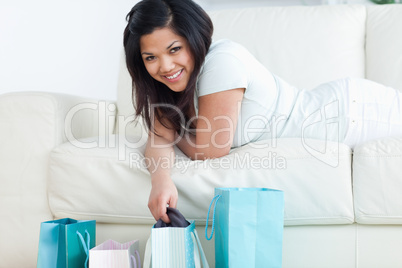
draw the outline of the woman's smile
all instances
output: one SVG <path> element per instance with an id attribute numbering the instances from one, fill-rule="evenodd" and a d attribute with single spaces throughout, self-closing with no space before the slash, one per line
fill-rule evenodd
<path id="1" fill-rule="evenodd" d="M 172 75 L 168 75 L 164 76 L 169 82 L 174 82 L 178 81 L 181 77 L 182 72 L 183 74 L 183 69 L 180 70 Z"/>

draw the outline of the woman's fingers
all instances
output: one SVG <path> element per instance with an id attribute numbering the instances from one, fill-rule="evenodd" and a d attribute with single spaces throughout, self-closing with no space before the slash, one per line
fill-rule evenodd
<path id="1" fill-rule="evenodd" d="M 166 223 L 170 223 L 170 220 L 167 214 L 167 210 L 168 200 L 163 198 L 158 198 L 155 200 L 150 200 L 149 207 L 150 210 L 156 221 L 157 221 L 160 219 Z"/>
<path id="2" fill-rule="evenodd" d="M 167 212 L 166 203 L 162 203 L 160 206 L 160 215 L 161 215 L 160 219 L 162 219 L 162 221 L 166 223 L 170 223 L 170 220 L 167 214 Z M 176 196 L 172 196 L 168 204 L 170 206 L 168 207 L 176 208 L 177 204 L 177 198 Z"/>
<path id="3" fill-rule="evenodd" d="M 169 203 L 169 207 L 176 208 L 177 206 L 177 200 L 178 200 L 177 196 L 172 196 Z"/>
<path id="4" fill-rule="evenodd" d="M 166 210 L 166 205 L 165 207 L 165 211 L 160 218 L 163 222 L 168 223 L 170 223 L 170 220 L 166 212 L 167 208 Z"/>
<path id="5" fill-rule="evenodd" d="M 170 220 L 167 214 L 167 206 L 171 207 L 176 208 L 177 204 L 178 196 L 177 190 L 174 184 L 171 180 L 163 180 L 158 183 L 153 185 L 150 195 L 148 206 L 152 214 L 157 221 L 160 219 L 166 223 L 170 223 Z"/>

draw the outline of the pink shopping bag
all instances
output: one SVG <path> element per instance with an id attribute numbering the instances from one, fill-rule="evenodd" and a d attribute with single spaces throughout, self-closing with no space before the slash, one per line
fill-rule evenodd
<path id="1" fill-rule="evenodd" d="M 139 241 L 135 240 L 125 243 L 120 243 L 113 240 L 108 240 L 103 243 L 93 248 L 89 251 L 89 267 L 94 268 L 110 268 L 114 267 L 123 268 L 141 268 L 141 262 L 139 254 Z"/>

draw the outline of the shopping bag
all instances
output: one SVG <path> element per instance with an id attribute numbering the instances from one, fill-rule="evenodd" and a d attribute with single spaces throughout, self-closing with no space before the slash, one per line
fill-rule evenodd
<path id="1" fill-rule="evenodd" d="M 187 227 L 171 227 L 155 228 L 156 223 L 151 230 L 151 235 L 146 245 L 143 268 L 151 267 L 156 268 L 180 268 L 209 267 L 196 230 L 194 221 L 189 221 Z"/>
<path id="2" fill-rule="evenodd" d="M 103 243 L 93 248 L 89 252 L 89 267 L 94 268 L 111 268 L 115 267 L 122 268 L 141 268 L 141 262 L 139 252 L 139 241 L 135 240 L 122 244 L 113 240 L 108 240 Z"/>
<path id="3" fill-rule="evenodd" d="M 76 268 L 87 267 L 88 259 L 88 253 L 89 249 L 95 246 L 95 233 L 96 223 L 94 220 L 86 221 L 81 221 L 68 218 L 43 222 L 41 224 L 38 253 L 37 266 L 39 268 Z"/>
<path id="4" fill-rule="evenodd" d="M 264 188 L 216 188 L 214 197 L 209 208 L 205 233 L 207 240 L 211 239 L 215 230 L 215 261 L 216 267 L 228 267 L 232 268 L 239 267 L 282 267 L 282 247 L 284 215 L 284 196 L 282 191 Z M 211 236 L 207 234 L 209 212 L 213 203 L 214 205 Z"/>

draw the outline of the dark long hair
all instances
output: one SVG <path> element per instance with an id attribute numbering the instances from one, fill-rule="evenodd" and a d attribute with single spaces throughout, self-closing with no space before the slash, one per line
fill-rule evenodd
<path id="1" fill-rule="evenodd" d="M 197 78 L 212 40 L 213 26 L 212 21 L 203 9 L 197 4 L 191 0 L 142 0 L 134 6 L 128 14 L 126 18 L 128 22 L 124 32 L 124 45 L 127 67 L 133 81 L 133 102 L 136 116 L 142 116 L 145 121 L 148 130 L 154 131 L 153 128 L 152 113 L 155 112 L 155 116 L 158 121 L 166 127 L 172 128 L 178 132 L 182 131 L 189 119 L 188 115 L 194 108 L 194 95 L 196 86 Z M 176 34 L 186 39 L 188 43 L 191 53 L 194 59 L 194 68 L 184 92 L 174 92 L 162 83 L 155 80 L 150 76 L 146 69 L 141 55 L 140 46 L 140 38 L 144 35 L 151 34 L 155 29 L 159 29 L 164 27 L 168 27 Z M 166 106 L 172 105 L 178 109 L 161 106 L 151 112 L 152 104 L 167 104 Z"/>

